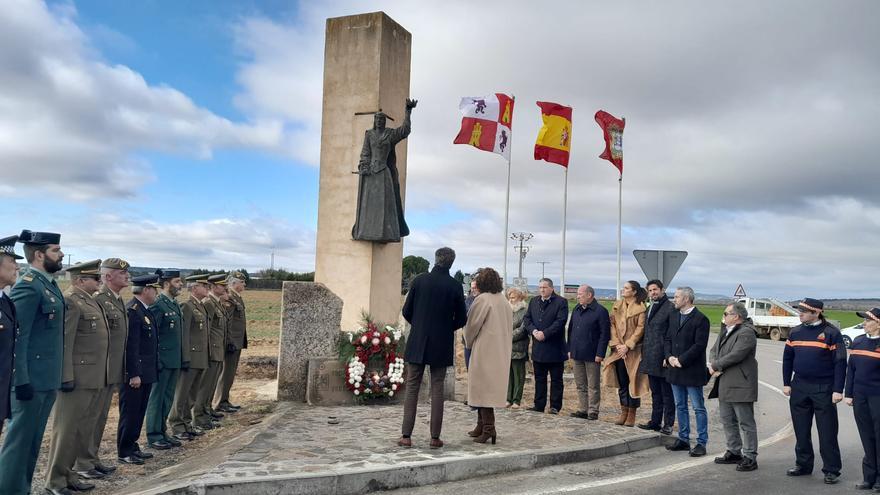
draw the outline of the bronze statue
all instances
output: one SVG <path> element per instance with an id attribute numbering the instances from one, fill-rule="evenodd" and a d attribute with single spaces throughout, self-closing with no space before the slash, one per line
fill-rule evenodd
<path id="1" fill-rule="evenodd" d="M 374 115 L 374 127 L 366 131 L 358 168 L 359 182 L 356 221 L 352 229 L 352 239 L 376 242 L 400 242 L 401 238 L 409 235 L 409 229 L 405 221 L 396 162 L 395 145 L 410 134 L 410 118 L 412 109 L 416 107 L 417 100 L 407 99 L 405 117 L 401 126 L 397 128 L 386 128 L 387 117 L 381 110 Z"/>

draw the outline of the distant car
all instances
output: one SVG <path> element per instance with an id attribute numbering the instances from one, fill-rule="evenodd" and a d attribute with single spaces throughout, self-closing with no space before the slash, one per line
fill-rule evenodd
<path id="1" fill-rule="evenodd" d="M 863 322 L 858 324 L 850 327 L 845 328 L 841 330 L 842 335 L 846 348 L 851 348 L 852 343 L 857 336 L 865 335 L 864 326 Z"/>

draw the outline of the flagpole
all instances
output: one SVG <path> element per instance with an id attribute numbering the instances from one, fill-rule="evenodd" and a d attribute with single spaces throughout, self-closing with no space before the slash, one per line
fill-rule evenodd
<path id="1" fill-rule="evenodd" d="M 508 163 L 507 186 L 506 196 L 505 219 L 505 225 L 504 236 L 502 244 L 504 250 L 503 257 L 503 272 L 502 285 L 506 287 L 507 285 L 507 278 L 508 254 L 507 243 L 509 232 L 509 219 L 511 179 L 512 161 L 512 124 L 511 126 L 511 131 L 508 140 Z M 510 98 L 515 101 L 515 96 Z"/>
<path id="2" fill-rule="evenodd" d="M 561 294 L 564 299 L 565 296 L 565 277 L 566 255 L 566 241 L 567 219 L 567 200 L 568 178 L 568 167 L 566 164 L 564 175 L 564 202 L 563 219 L 562 242 L 561 287 Z"/>
<path id="3" fill-rule="evenodd" d="M 618 213 L 617 246 L 617 300 L 620 300 L 621 296 L 621 247 L 622 215 L 622 170 L 619 176 L 619 196 Z"/>

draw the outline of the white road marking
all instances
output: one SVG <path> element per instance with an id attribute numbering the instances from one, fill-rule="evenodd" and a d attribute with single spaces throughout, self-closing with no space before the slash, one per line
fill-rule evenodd
<path id="1" fill-rule="evenodd" d="M 783 362 L 779 360 L 773 360 L 774 362 L 779 364 L 783 364 Z"/>
<path id="2" fill-rule="evenodd" d="M 616 484 L 634 481 L 679 471 L 714 462 L 714 458 L 708 455 L 702 458 L 688 461 L 631 475 L 594 481 L 537 492 L 529 492 L 535 495 L 548 495 L 571 492 L 592 488 Z M 759 447 L 767 447 L 780 441 L 793 434 L 793 429 L 791 423 L 789 423 L 769 437 L 759 441 Z M 759 381 L 760 384 L 784 396 L 781 389 L 763 381 Z"/>

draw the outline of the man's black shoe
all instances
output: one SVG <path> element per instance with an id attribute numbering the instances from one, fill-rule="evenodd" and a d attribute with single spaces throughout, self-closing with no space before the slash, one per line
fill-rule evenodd
<path id="1" fill-rule="evenodd" d="M 719 464 L 738 464 L 742 462 L 744 458 L 740 454 L 736 454 L 728 450 L 726 450 L 723 456 L 714 458 L 714 463 Z"/>
<path id="2" fill-rule="evenodd" d="M 673 434 L 673 430 L 671 426 L 664 426 L 660 428 L 659 432 L 664 435 L 671 435 Z"/>
<path id="3" fill-rule="evenodd" d="M 796 466 L 786 471 L 786 476 L 805 476 L 811 474 L 811 470 L 809 471 L 800 466 Z"/>
<path id="4" fill-rule="evenodd" d="M 658 431 L 662 428 L 660 426 L 653 423 L 649 421 L 649 422 L 637 424 L 638 428 L 645 430 L 656 431 Z"/>
<path id="5" fill-rule="evenodd" d="M 697 444 L 694 448 L 690 450 L 689 455 L 692 457 L 698 457 L 705 456 L 707 452 L 705 446 L 701 445 L 702 444 Z"/>
<path id="6" fill-rule="evenodd" d="M 670 451 L 690 451 L 690 445 L 680 439 L 678 439 L 671 445 L 666 446 L 666 449 Z"/>
<path id="7" fill-rule="evenodd" d="M 548 412 L 549 414 L 554 415 L 558 415 L 559 413 L 559 411 L 555 408 L 551 407 Z"/>
<path id="8" fill-rule="evenodd" d="M 598 413 L 589 413 L 587 417 L 588 420 L 598 420 Z"/>
<path id="9" fill-rule="evenodd" d="M 164 440 L 159 440 L 157 441 L 149 444 L 150 447 L 157 450 L 166 450 L 171 449 L 172 445 L 171 443 Z"/>
<path id="10" fill-rule="evenodd" d="M 165 437 L 165 441 L 169 443 L 172 447 L 178 447 L 182 446 L 182 442 L 176 439 L 172 436 L 173 437 Z"/>
<path id="11" fill-rule="evenodd" d="M 87 483 L 77 480 L 72 483 L 68 484 L 67 488 L 72 491 L 83 492 L 89 491 L 95 489 L 95 484 Z"/>
<path id="12" fill-rule="evenodd" d="M 742 472 L 753 471 L 758 469 L 758 465 L 755 459 L 743 458 L 742 462 L 737 465 L 736 470 Z"/>
<path id="13" fill-rule="evenodd" d="M 154 454 L 138 450 L 133 453 L 134 457 L 135 456 L 145 460 L 150 459 L 154 457 Z"/>
<path id="14" fill-rule="evenodd" d="M 588 413 L 581 411 L 576 411 L 569 414 L 571 415 L 569 416 L 581 419 L 588 419 L 589 415 Z"/>
<path id="15" fill-rule="evenodd" d="M 873 483 L 865 481 L 855 484 L 855 488 L 858 490 L 869 490 L 873 489 L 874 485 Z"/>
<path id="16" fill-rule="evenodd" d="M 221 412 L 219 412 L 215 410 L 211 410 L 210 412 L 209 410 L 209 414 L 212 418 L 219 419 L 225 417 L 225 415 Z"/>
<path id="17" fill-rule="evenodd" d="M 173 435 L 173 438 L 179 441 L 192 441 L 196 435 L 193 434 L 188 432 L 181 432 L 183 433 L 178 433 Z"/>
<path id="18" fill-rule="evenodd" d="M 106 475 L 112 474 L 113 473 L 117 470 L 117 466 L 108 466 L 98 462 L 97 464 L 96 462 L 94 469 Z"/>
<path id="19" fill-rule="evenodd" d="M 841 475 L 832 473 L 826 473 L 824 477 L 824 483 L 827 484 L 834 484 L 838 482 Z"/>
<path id="20" fill-rule="evenodd" d="M 130 455 L 132 456 L 120 457 L 119 456 L 118 461 L 127 464 L 137 465 L 141 465 L 145 464 L 144 460 L 134 455 Z"/>
<path id="21" fill-rule="evenodd" d="M 204 430 L 200 427 L 193 426 L 191 432 L 187 432 L 191 435 L 195 437 L 201 436 L 205 434 Z"/>
<path id="22" fill-rule="evenodd" d="M 77 474 L 81 477 L 85 479 L 103 479 L 108 475 L 95 469 L 92 469 L 87 471 L 78 471 Z"/>
<path id="23" fill-rule="evenodd" d="M 539 409 L 536 407 L 531 407 L 526 410 L 533 412 L 544 413 L 544 409 Z"/>

